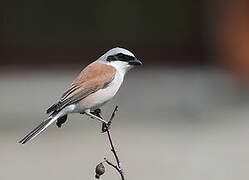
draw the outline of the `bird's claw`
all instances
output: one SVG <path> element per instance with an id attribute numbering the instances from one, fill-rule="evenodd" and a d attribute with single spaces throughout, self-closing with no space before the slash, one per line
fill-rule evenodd
<path id="1" fill-rule="evenodd" d="M 111 123 L 110 121 L 106 123 L 102 123 L 102 133 L 106 132 L 110 127 Z"/>
<path id="2" fill-rule="evenodd" d="M 102 133 L 106 132 L 110 127 L 111 123 L 110 121 L 105 123 L 103 121 L 102 126 Z M 101 109 L 94 109 L 96 110 L 89 112 L 92 114 L 99 117 L 100 118 L 102 118 L 101 113 Z M 79 114 L 84 114 L 84 112 L 83 112 Z M 94 117 L 90 117 L 93 119 L 94 119 Z"/>
<path id="3" fill-rule="evenodd" d="M 101 109 L 97 109 L 93 111 L 92 110 L 91 114 L 95 115 L 99 117 L 100 117 L 101 111 Z"/>

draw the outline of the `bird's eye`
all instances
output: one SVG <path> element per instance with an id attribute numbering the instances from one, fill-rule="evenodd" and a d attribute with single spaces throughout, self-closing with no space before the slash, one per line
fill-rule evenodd
<path id="1" fill-rule="evenodd" d="M 127 61 L 127 62 L 135 59 L 133 58 L 135 57 L 127 55 L 120 53 L 116 55 L 119 61 Z"/>
<path id="2" fill-rule="evenodd" d="M 111 55 L 107 57 L 107 61 L 111 62 L 112 61 L 116 61 L 118 59 L 113 55 Z"/>
<path id="3" fill-rule="evenodd" d="M 107 57 L 107 61 L 111 62 L 112 61 L 123 61 L 128 62 L 135 59 L 133 56 L 126 55 L 121 53 L 119 53 L 115 55 L 111 55 Z"/>

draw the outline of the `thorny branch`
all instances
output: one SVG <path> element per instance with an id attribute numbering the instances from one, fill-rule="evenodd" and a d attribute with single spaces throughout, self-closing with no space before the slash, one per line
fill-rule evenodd
<path id="1" fill-rule="evenodd" d="M 112 138 L 110 127 L 113 120 L 115 116 L 117 111 L 118 111 L 118 106 L 116 106 L 107 124 L 102 123 L 102 132 L 106 132 L 108 136 L 108 138 L 111 148 L 111 150 L 115 158 L 116 162 L 116 164 L 115 164 L 111 162 L 105 158 L 104 159 L 106 163 L 114 168 L 118 171 L 120 175 L 122 180 L 125 180 L 123 169 L 121 167 L 120 160 L 116 150 L 115 149 L 114 144 Z M 99 110 L 97 111 L 96 112 L 97 116 L 98 116 L 103 119 L 103 117 L 100 110 Z"/>

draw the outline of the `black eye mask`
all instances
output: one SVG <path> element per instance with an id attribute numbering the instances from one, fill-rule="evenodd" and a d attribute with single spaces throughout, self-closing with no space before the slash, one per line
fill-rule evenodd
<path id="1" fill-rule="evenodd" d="M 120 53 L 117 54 L 108 56 L 107 59 L 107 61 L 111 62 L 112 61 L 121 61 L 128 62 L 136 59 L 135 58 L 135 57 L 127 55 Z"/>

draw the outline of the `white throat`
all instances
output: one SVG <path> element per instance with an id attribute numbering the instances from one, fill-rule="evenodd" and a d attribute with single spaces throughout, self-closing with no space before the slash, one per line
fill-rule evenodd
<path id="1" fill-rule="evenodd" d="M 115 61 L 113 62 L 108 63 L 108 65 L 113 66 L 120 74 L 120 75 L 124 76 L 126 73 L 127 72 L 133 67 L 128 64 L 129 63 L 119 61 Z"/>
<path id="2" fill-rule="evenodd" d="M 124 77 L 126 73 L 127 72 L 134 66 L 129 65 L 127 62 L 117 61 L 109 62 L 101 60 L 97 60 L 98 63 L 100 63 L 108 65 L 114 67 L 121 76 Z"/>

